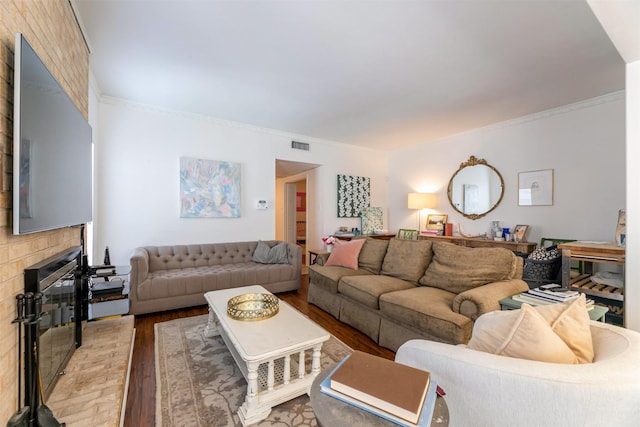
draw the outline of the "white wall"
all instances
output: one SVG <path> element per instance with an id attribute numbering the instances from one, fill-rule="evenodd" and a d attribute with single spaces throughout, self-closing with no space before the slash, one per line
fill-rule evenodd
<path id="1" fill-rule="evenodd" d="M 93 181 L 91 184 L 93 187 L 93 222 L 87 224 L 86 232 L 87 238 L 85 244 L 85 251 L 89 258 L 89 264 L 92 265 L 101 263 L 104 255 L 104 247 L 102 253 L 96 248 L 95 235 L 93 225 L 98 223 L 98 206 L 96 194 L 96 190 L 98 183 L 98 178 L 100 171 L 95 163 L 97 148 L 100 142 L 99 136 L 100 132 L 99 129 L 100 119 L 99 121 L 100 90 L 93 74 L 89 72 L 89 125 L 91 125 L 91 135 L 93 146 L 94 163 L 93 166 Z"/>
<path id="2" fill-rule="evenodd" d="M 359 226 L 359 219 L 338 220 L 336 213 L 336 174 L 371 176 L 372 206 L 386 206 L 386 156 L 384 152 L 337 144 L 231 122 L 190 114 L 162 110 L 105 97 L 100 104 L 96 170 L 99 174 L 96 191 L 98 201 L 95 248 L 98 262 L 105 246 L 109 246 L 112 263 L 127 264 L 132 251 L 136 246 L 241 241 L 276 238 L 276 193 L 275 160 L 279 159 L 324 165 L 308 173 L 307 214 L 313 218 L 314 229 L 309 230 L 309 239 L 318 239 L 344 225 L 351 227 Z M 184 156 L 223 161 L 240 162 L 242 169 L 242 216 L 238 218 L 180 218 L 179 193 L 179 159 Z M 292 139 L 310 142 L 310 152 L 290 149 Z M 257 211 L 254 206 L 257 199 L 268 199 L 271 208 Z"/>
<path id="3" fill-rule="evenodd" d="M 623 92 L 605 96 L 525 117 L 432 142 L 391 152 L 389 163 L 390 176 L 389 199 L 391 228 L 415 228 L 415 212 L 406 208 L 407 193 L 417 191 L 437 193 L 439 200 L 438 207 L 431 212 L 449 214 L 448 222 L 461 223 L 464 234 L 481 234 L 489 231 L 490 221 L 499 220 L 502 226 L 512 228 L 518 224 L 529 224 L 527 240 L 538 243 L 541 237 L 572 238 L 583 240 L 614 241 L 618 209 L 625 209 L 625 105 Z M 466 162 L 470 155 L 483 158 L 500 172 L 505 182 L 505 192 L 503 200 L 493 212 L 475 221 L 467 219 L 453 210 L 446 195 L 449 180 L 462 162 Z M 554 204 L 549 206 L 518 207 L 518 172 L 554 169 Z"/>
<path id="4" fill-rule="evenodd" d="M 627 236 L 626 259 L 633 262 L 626 263 L 625 270 L 626 277 L 625 296 L 625 323 L 627 327 L 640 332 L 640 287 L 638 283 L 640 279 L 640 264 L 632 261 L 640 259 L 640 168 L 637 163 L 640 158 L 640 123 L 638 119 L 640 115 L 640 60 L 626 64 L 627 110 L 627 141 L 626 145 L 627 179 L 628 186 L 627 193 Z"/>
<path id="5" fill-rule="evenodd" d="M 275 180 L 275 158 L 323 165 L 291 180 L 307 179 L 308 247 L 319 247 L 321 238 L 341 226 L 360 227 L 359 219 L 338 219 L 336 213 L 336 174 L 371 176 L 372 206 L 384 207 L 385 228 L 395 231 L 399 228 L 416 228 L 416 212 L 406 209 L 407 193 L 415 191 L 436 192 L 439 198 L 439 206 L 431 212 L 449 214 L 449 222 L 461 223 L 465 233 L 481 234 L 488 231 L 491 220 L 500 220 L 503 226 L 530 225 L 528 239 L 538 243 L 541 237 L 577 238 L 584 240 L 613 240 L 618 209 L 625 208 L 626 182 L 632 183 L 633 170 L 627 177 L 625 168 L 635 164 L 637 145 L 630 141 L 625 148 L 625 99 L 621 92 L 436 141 L 387 153 L 313 139 L 195 115 L 164 111 L 107 98 L 99 101 L 99 114 L 90 116 L 96 147 L 96 192 L 94 262 L 101 262 L 105 245 L 110 247 L 112 262 L 126 265 L 135 246 L 268 239 L 276 237 L 276 212 L 283 207 L 277 202 L 276 192 L 287 180 Z M 239 162 L 242 166 L 242 217 L 237 219 L 183 219 L 179 217 L 178 171 L 180 155 Z M 505 182 L 506 191 L 500 206 L 486 217 L 474 221 L 463 218 L 450 207 L 446 194 L 449 178 L 470 155 L 485 159 L 500 171 Z M 554 206 L 520 208 L 517 203 L 518 172 L 554 168 Z M 311 152 L 290 150 L 291 139 L 311 143 Z M 633 205 L 628 208 L 628 238 L 633 246 L 634 226 Z M 254 210 L 254 202 L 262 198 L 269 200 L 271 208 L 266 211 Z M 630 291 L 627 306 L 636 305 Z M 627 276 L 635 271 L 628 265 Z M 91 99 L 100 96 L 92 90 Z"/>

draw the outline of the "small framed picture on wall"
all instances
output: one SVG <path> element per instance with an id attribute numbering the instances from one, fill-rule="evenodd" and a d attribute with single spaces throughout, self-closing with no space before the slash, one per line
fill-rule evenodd
<path id="1" fill-rule="evenodd" d="M 546 206 L 553 205 L 553 169 L 542 170 L 526 172 L 522 172 L 518 174 L 518 206 Z"/>
<path id="2" fill-rule="evenodd" d="M 304 192 L 297 192 L 296 195 L 296 211 L 299 212 L 306 212 L 306 193 Z"/>

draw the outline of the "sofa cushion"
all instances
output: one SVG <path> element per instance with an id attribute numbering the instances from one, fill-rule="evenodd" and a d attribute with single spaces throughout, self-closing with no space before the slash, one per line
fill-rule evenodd
<path id="1" fill-rule="evenodd" d="M 388 248 L 384 258 L 380 274 L 390 276 L 409 281 L 415 284 L 421 278 L 431 261 L 432 255 L 432 242 L 428 240 L 405 240 L 393 238 L 389 242 Z"/>
<path id="2" fill-rule="evenodd" d="M 148 279 L 136 286 L 135 292 L 138 300 L 149 300 L 205 293 L 209 291 L 259 284 L 280 282 L 295 279 L 297 275 L 297 268 L 289 264 L 262 264 L 250 262 L 230 264 L 168 270 L 160 270 L 149 273 Z"/>
<path id="3" fill-rule="evenodd" d="M 490 283 L 513 278 L 517 271 L 518 264 L 516 255 L 512 251 L 502 248 L 469 248 L 443 242 L 433 242 L 433 259 L 419 281 L 422 285 L 435 287 L 458 294 L 467 290 Z"/>
<path id="4" fill-rule="evenodd" d="M 309 267 L 309 282 L 314 284 L 334 294 L 338 292 L 338 283 L 341 278 L 346 276 L 365 275 L 371 275 L 373 274 L 363 269 L 353 270 L 345 267 L 333 266 L 327 267 L 314 264 Z"/>
<path id="5" fill-rule="evenodd" d="M 379 297 L 384 293 L 405 289 L 415 288 L 415 285 L 401 279 L 388 276 L 378 275 L 370 276 L 348 276 L 341 279 L 338 284 L 338 292 L 375 310 L 379 309 Z"/>
<path id="6" fill-rule="evenodd" d="M 344 241 L 337 239 L 327 261 L 324 265 L 328 267 L 331 266 L 340 266 L 356 270 L 358 269 L 358 256 L 365 242 L 364 240 Z"/>
<path id="7" fill-rule="evenodd" d="M 272 247 L 271 247 L 263 241 L 259 241 L 253 254 L 252 261 L 263 264 L 283 264 L 288 263 L 288 246 L 286 242 L 279 243 Z"/>
<path id="8" fill-rule="evenodd" d="M 379 274 L 382 267 L 383 260 L 385 256 L 389 244 L 389 240 L 378 239 L 367 237 L 358 237 L 366 241 L 365 242 L 361 250 L 358 259 L 359 267 L 374 274 Z M 357 238 L 353 240 L 359 239 Z"/>
<path id="9" fill-rule="evenodd" d="M 439 289 L 430 287 L 418 286 L 410 289 L 382 294 L 379 300 L 380 310 L 384 316 L 400 324 L 407 325 L 412 328 L 424 331 L 446 342 L 466 343 L 471 336 L 473 323 L 470 318 L 452 311 L 452 302 L 455 294 Z"/>
<path id="10" fill-rule="evenodd" d="M 474 325 L 472 337 L 468 344 L 469 348 L 494 354 L 511 357 L 544 362 L 573 364 L 578 363 L 577 357 L 567 345 L 553 330 L 545 318 L 528 304 L 523 304 L 521 310 L 501 311 L 496 311 L 485 314 L 479 317 Z"/>

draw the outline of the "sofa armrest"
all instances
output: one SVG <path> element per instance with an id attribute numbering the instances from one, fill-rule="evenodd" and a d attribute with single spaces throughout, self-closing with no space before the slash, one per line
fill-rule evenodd
<path id="1" fill-rule="evenodd" d="M 330 255 L 330 253 L 326 252 L 322 253 L 319 253 L 316 258 L 316 264 L 320 265 L 321 266 L 325 265 Z"/>
<path id="2" fill-rule="evenodd" d="M 143 247 L 139 247 L 134 249 L 130 259 L 131 270 L 130 275 L 130 284 L 132 288 L 146 280 L 149 274 L 149 254 L 147 250 Z"/>
<path id="3" fill-rule="evenodd" d="M 510 424 L 507 414 L 517 414 L 514 425 L 535 427 L 549 424 L 548 419 L 553 420 L 553 425 L 562 426 L 635 425 L 640 415 L 640 406 L 637 397 L 640 392 L 640 371 L 636 368 L 640 355 L 640 334 L 617 326 L 590 321 L 595 353 L 601 355 L 601 359 L 589 364 L 555 364 L 508 357 L 472 350 L 463 345 L 456 346 L 427 340 L 409 340 L 398 349 L 395 358 L 396 362 L 429 371 L 446 393 L 447 404 L 451 411 L 450 424 L 458 426 L 485 426 Z"/>
<path id="4" fill-rule="evenodd" d="M 522 279 L 513 279 L 498 282 L 494 282 L 465 291 L 457 295 L 453 301 L 453 311 L 464 315 L 475 320 L 482 314 L 493 311 L 500 310 L 499 300 L 526 291 L 530 288 Z"/>
<path id="5" fill-rule="evenodd" d="M 296 244 L 292 243 L 288 243 L 289 262 L 296 271 L 296 277 L 300 278 L 302 270 L 302 250 L 300 246 Z"/>

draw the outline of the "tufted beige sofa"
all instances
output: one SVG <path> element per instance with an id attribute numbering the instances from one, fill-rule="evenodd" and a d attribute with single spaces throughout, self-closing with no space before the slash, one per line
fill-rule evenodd
<path id="1" fill-rule="evenodd" d="M 310 266 L 308 301 L 326 311 L 341 321 L 363 332 L 380 345 L 395 351 L 407 340 L 420 338 L 454 344 L 466 344 L 471 336 L 474 320 L 484 313 L 500 309 L 499 299 L 530 289 L 522 279 L 523 259 L 505 248 L 469 248 L 443 242 L 392 239 L 388 241 L 368 238 L 359 253 L 357 270 L 336 266 L 324 266 L 324 257 L 318 257 L 318 264 Z"/>
<path id="2" fill-rule="evenodd" d="M 206 304 L 204 293 L 215 290 L 252 285 L 260 285 L 274 293 L 298 289 L 300 285 L 301 267 L 301 248 L 294 244 L 288 244 L 288 264 L 262 264 L 251 261 L 258 241 L 250 242 L 221 243 L 194 245 L 154 246 L 136 248 L 131 256 L 130 293 L 130 314 L 141 314 Z M 280 241 L 265 241 L 271 248 Z"/>

